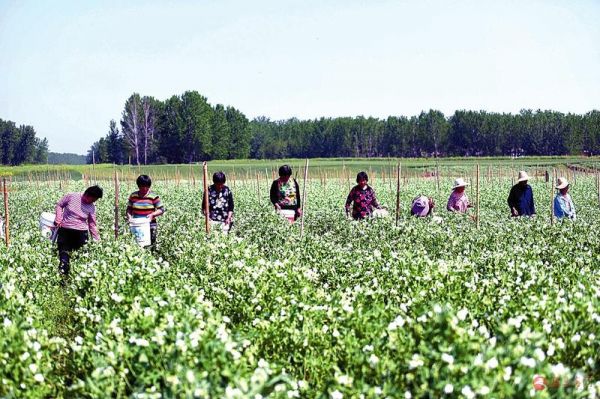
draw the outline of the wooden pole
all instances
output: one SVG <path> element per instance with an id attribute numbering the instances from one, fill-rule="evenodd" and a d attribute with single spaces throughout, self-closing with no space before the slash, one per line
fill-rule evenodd
<path id="1" fill-rule="evenodd" d="M 117 239 L 119 234 L 119 183 L 118 172 L 116 169 L 114 172 L 115 198 L 114 201 L 114 229 L 115 239 Z"/>
<path id="2" fill-rule="evenodd" d="M 440 188 L 439 171 L 439 163 L 436 157 L 436 192 L 439 196 Z"/>
<path id="3" fill-rule="evenodd" d="M 600 205 L 600 172 L 596 172 L 596 185 L 598 201 L 599 207 Z"/>
<path id="4" fill-rule="evenodd" d="M 396 220 L 396 226 L 398 226 L 400 209 L 400 189 L 401 169 L 401 163 L 397 163 L 397 176 L 396 205 L 396 216 L 395 214 Z"/>
<path id="5" fill-rule="evenodd" d="M 205 224 L 205 231 L 208 236 L 210 231 L 209 214 L 209 202 L 208 187 L 207 183 L 208 179 L 208 170 L 206 160 L 203 163 L 203 180 L 204 198 L 204 202 Z"/>
<path id="6" fill-rule="evenodd" d="M 476 166 L 476 228 L 479 229 L 480 227 L 480 166 L 478 163 Z"/>
<path id="7" fill-rule="evenodd" d="M 550 224 L 553 225 L 554 223 L 554 183 L 556 176 L 556 170 L 557 169 L 553 168 L 552 178 L 550 180 L 550 186 L 549 184 L 550 190 L 549 189 L 550 196 Z"/>
<path id="8" fill-rule="evenodd" d="M 6 185 L 6 178 L 3 178 L 3 191 L 4 203 L 5 219 L 4 224 L 5 242 L 8 247 L 10 243 L 10 232 L 9 225 L 10 219 L 8 201 L 8 193 Z"/>
<path id="9" fill-rule="evenodd" d="M 257 201 L 260 205 L 260 178 L 259 173 L 256 173 L 256 177 L 257 191 Z"/>
<path id="10" fill-rule="evenodd" d="M 308 157 L 305 161 L 304 173 L 303 182 L 302 205 L 303 212 L 301 218 L 300 238 L 302 239 L 304 231 L 304 221 L 306 213 L 307 205 L 306 207 L 307 187 L 307 181 L 309 162 L 309 161 Z"/>

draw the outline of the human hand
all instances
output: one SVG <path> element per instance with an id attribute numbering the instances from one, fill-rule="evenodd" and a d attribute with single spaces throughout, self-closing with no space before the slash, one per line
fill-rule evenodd
<path id="1" fill-rule="evenodd" d="M 302 209 L 300 208 L 299 207 L 296 211 L 296 212 L 299 218 L 300 217 L 302 216 Z"/>

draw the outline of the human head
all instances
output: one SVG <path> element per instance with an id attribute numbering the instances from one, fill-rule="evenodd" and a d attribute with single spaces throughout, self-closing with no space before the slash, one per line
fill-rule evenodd
<path id="1" fill-rule="evenodd" d="M 561 194 L 565 195 L 568 191 L 570 186 L 569 183 L 566 178 L 563 178 L 561 177 L 557 179 L 556 189 L 558 189 L 559 190 Z"/>
<path id="2" fill-rule="evenodd" d="M 226 177 L 224 173 L 222 171 L 218 171 L 213 174 L 213 182 L 218 191 L 222 190 L 221 189 L 224 185 L 226 181 Z"/>
<path id="3" fill-rule="evenodd" d="M 136 183 L 140 192 L 140 194 L 144 195 L 147 194 L 150 188 L 152 183 L 151 178 L 147 175 L 141 175 L 136 179 Z"/>
<path id="4" fill-rule="evenodd" d="M 82 197 L 83 202 L 90 204 L 93 203 L 99 199 L 102 198 L 103 194 L 103 190 L 99 186 L 95 185 L 94 186 L 88 187 L 85 191 Z"/>
<path id="5" fill-rule="evenodd" d="M 415 198 L 412 203 L 411 210 L 411 215 L 417 216 L 419 217 L 423 217 L 427 216 L 430 212 L 433 201 L 429 198 L 423 195 L 422 195 Z"/>
<path id="6" fill-rule="evenodd" d="M 361 188 L 365 186 L 367 186 L 366 185 L 368 181 L 368 176 L 366 172 L 362 171 L 357 174 L 356 181 L 359 185 Z"/>
<path id="7" fill-rule="evenodd" d="M 518 176 L 518 184 L 519 184 L 523 186 L 527 185 L 529 178 L 527 172 L 523 171 L 519 171 Z"/>
<path id="8" fill-rule="evenodd" d="M 286 182 L 292 174 L 292 170 L 290 166 L 286 164 L 287 165 L 283 165 L 279 168 L 279 172 L 280 180 Z"/>
<path id="9" fill-rule="evenodd" d="M 464 192 L 465 188 L 465 187 L 469 184 L 465 182 L 463 178 L 457 178 L 454 183 L 453 187 L 452 188 L 454 192 L 460 193 Z"/>

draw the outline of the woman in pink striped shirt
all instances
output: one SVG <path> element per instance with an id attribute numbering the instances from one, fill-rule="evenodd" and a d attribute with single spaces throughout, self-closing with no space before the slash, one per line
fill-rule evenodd
<path id="1" fill-rule="evenodd" d="M 95 241 L 100 240 L 96 224 L 96 211 L 94 202 L 103 197 L 103 190 L 98 186 L 92 186 L 86 189 L 84 193 L 71 193 L 66 195 L 57 202 L 55 210 L 56 214 L 54 223 L 58 229 L 57 240 L 60 264 L 58 269 L 63 276 L 68 276 L 70 269 L 70 255 L 71 251 L 81 248 L 88 240 L 88 229 Z"/>

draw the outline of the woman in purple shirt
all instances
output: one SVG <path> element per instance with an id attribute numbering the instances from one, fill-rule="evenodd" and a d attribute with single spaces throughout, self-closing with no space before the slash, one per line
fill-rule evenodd
<path id="1" fill-rule="evenodd" d="M 58 201 L 55 209 L 56 213 L 54 224 L 58 228 L 57 241 L 60 262 L 59 269 L 60 273 L 64 276 L 68 276 L 70 269 L 70 255 L 71 251 L 81 248 L 88 240 L 88 229 L 95 241 L 100 240 L 96 224 L 96 211 L 94 202 L 103 197 L 103 190 L 98 186 L 92 186 L 86 189 L 84 193 L 71 193 L 66 195 Z"/>

